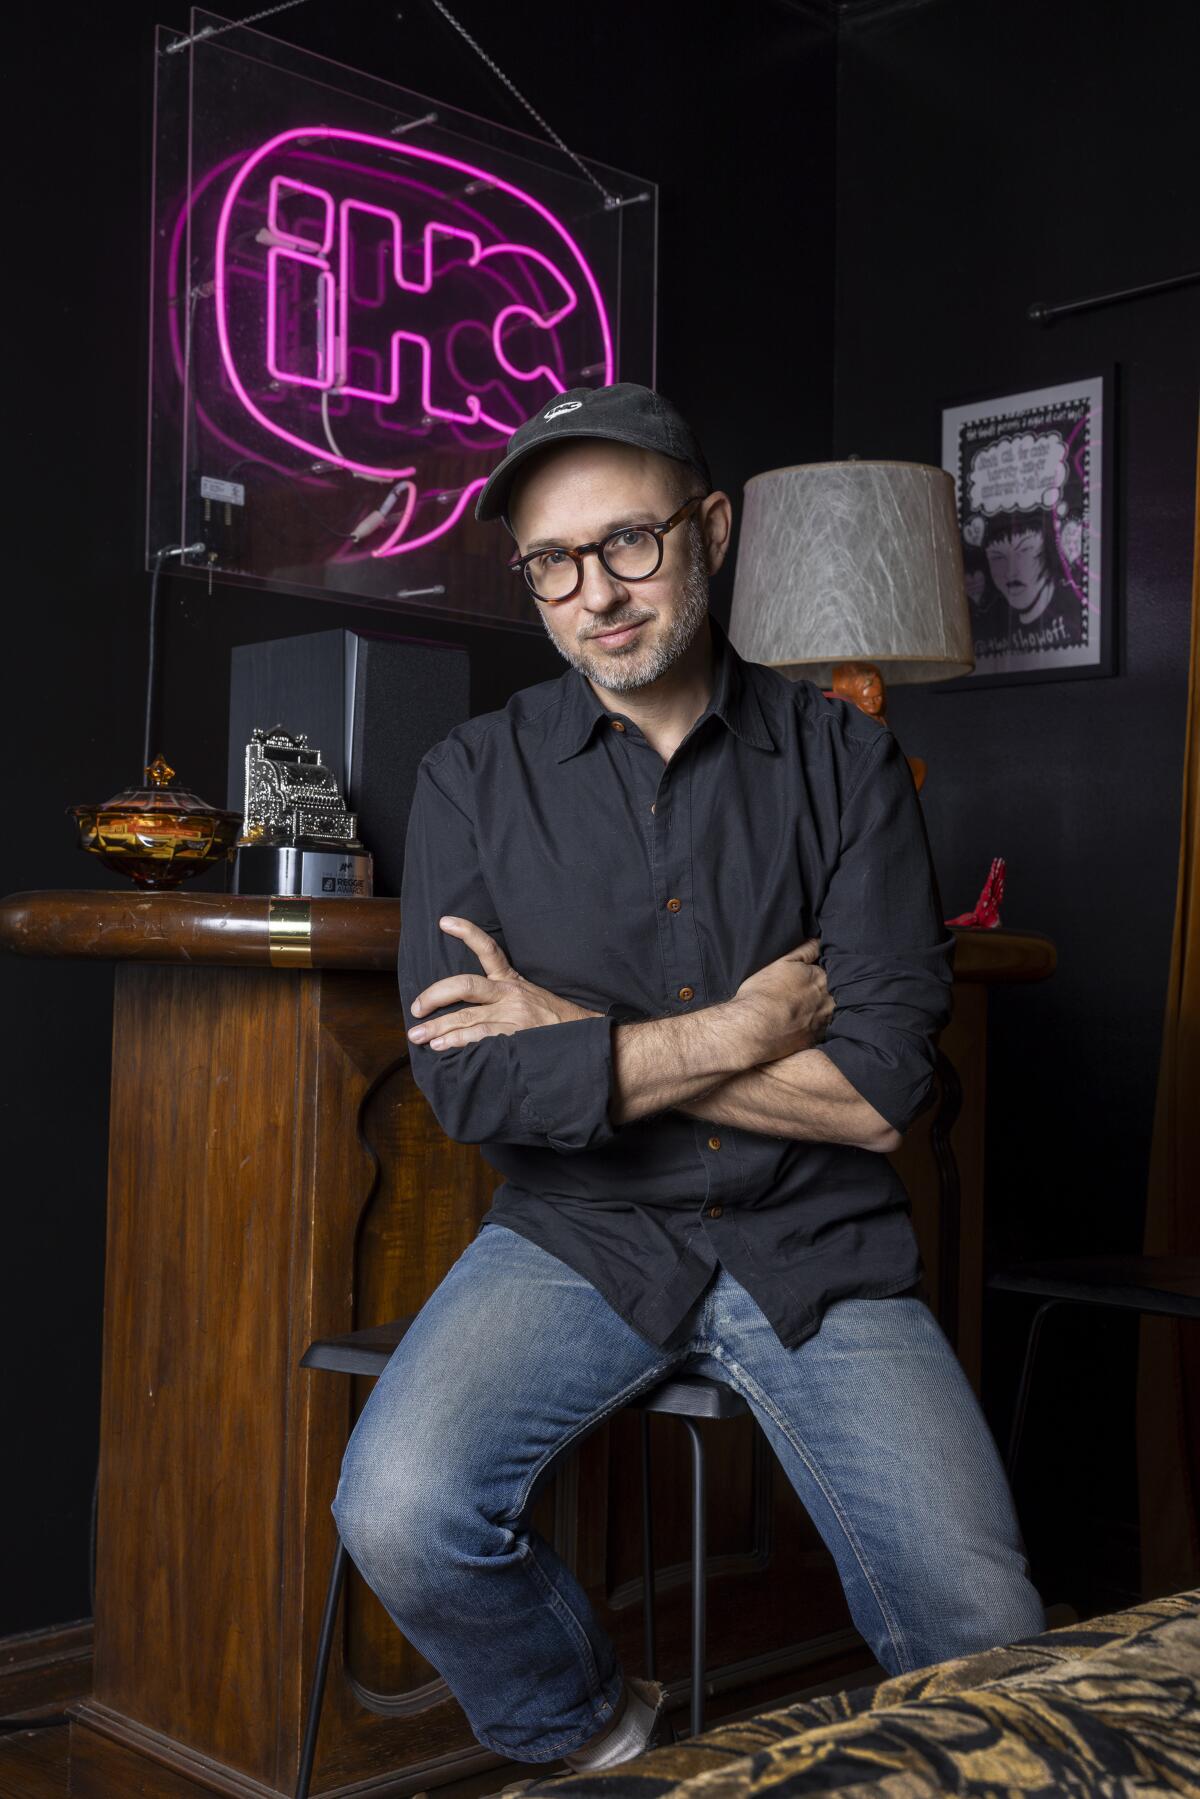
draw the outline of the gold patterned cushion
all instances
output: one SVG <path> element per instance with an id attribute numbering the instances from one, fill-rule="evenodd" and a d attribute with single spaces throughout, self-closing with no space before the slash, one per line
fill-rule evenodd
<path id="1" fill-rule="evenodd" d="M 984 1796 L 1084 1794 L 1124 1799 L 1125 1794 L 1200 1795 L 1200 1588 L 888 1679 L 876 1686 L 827 1695 L 708 1730 L 700 1737 L 647 1753 L 601 1773 L 540 1778 L 528 1790 L 528 1799 L 724 1799 L 818 1793 L 909 1799 L 940 1792 Z"/>

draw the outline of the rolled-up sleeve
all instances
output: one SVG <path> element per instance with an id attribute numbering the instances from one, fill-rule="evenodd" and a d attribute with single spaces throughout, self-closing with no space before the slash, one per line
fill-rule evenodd
<path id="1" fill-rule="evenodd" d="M 819 913 L 820 961 L 837 1008 L 819 1048 L 878 1113 L 903 1135 L 925 1104 L 933 1084 L 937 1035 L 951 1013 L 955 938 L 945 922 L 921 806 L 908 764 L 890 728 L 880 727 L 879 744 L 868 749 L 866 763 L 846 799 L 842 813 L 840 855 Z"/>
<path id="2" fill-rule="evenodd" d="M 441 1050 L 408 1042 L 413 1077 L 448 1137 L 463 1143 L 505 1142 L 569 1152 L 597 1147 L 615 1135 L 607 1113 L 612 1083 L 611 1017 L 602 1016 L 490 1035 L 464 1046 Z M 468 919 L 496 938 L 507 953 L 503 929 L 479 864 L 475 830 L 464 792 L 457 791 L 447 757 L 434 750 L 420 764 L 407 830 L 402 885 L 398 981 L 406 1030 L 414 1023 L 410 1005 L 417 994 L 441 978 L 460 973 L 482 974 L 481 963 L 464 941 L 439 927 L 438 918 L 450 914 Z M 469 1002 L 460 1002 L 427 1015 L 447 1027 Z"/>

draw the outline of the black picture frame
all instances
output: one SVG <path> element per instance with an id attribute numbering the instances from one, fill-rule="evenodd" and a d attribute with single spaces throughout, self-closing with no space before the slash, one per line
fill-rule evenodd
<path id="1" fill-rule="evenodd" d="M 942 464 L 954 477 L 976 658 L 976 671 L 933 685 L 937 692 L 1113 676 L 1119 673 L 1114 525 L 1118 369 L 1107 363 L 1078 376 L 1018 392 L 978 394 L 941 402 Z M 1021 603 L 1039 577 L 1038 611 L 1031 622 L 1021 618 Z M 1019 535 L 1015 527 L 1028 519 L 1030 528 Z"/>

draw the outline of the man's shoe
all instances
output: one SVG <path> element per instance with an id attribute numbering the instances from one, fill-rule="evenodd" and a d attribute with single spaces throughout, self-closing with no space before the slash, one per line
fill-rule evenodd
<path id="1" fill-rule="evenodd" d="M 637 1677 L 629 1677 L 629 1683 L 637 1689 L 640 1695 L 647 1703 L 655 1705 L 655 1718 L 642 1753 L 658 1747 L 673 1744 L 676 1740 L 676 1733 L 666 1705 L 665 1689 L 662 1684 Z"/>
<path id="2" fill-rule="evenodd" d="M 665 1689 L 661 1683 L 635 1676 L 627 1676 L 627 1684 L 644 1704 L 654 1708 L 654 1716 L 646 1742 L 630 1756 L 621 1760 L 632 1760 L 636 1755 L 675 1742 L 676 1734 L 666 1707 Z M 482 1799 L 508 1799 L 534 1788 L 547 1776 L 539 1775 L 509 1783 L 495 1793 L 485 1795 Z M 588 1770 L 573 1768 L 568 1760 L 567 1774 Z M 616 1727 L 623 1713 L 615 1717 L 609 1729 Z M 616 1767 L 622 1763 L 617 1762 L 607 1765 Z"/>
<path id="3" fill-rule="evenodd" d="M 654 1707 L 655 1714 L 646 1743 L 638 1753 L 645 1753 L 652 1749 L 674 1743 L 677 1737 L 667 1708 L 665 1688 L 662 1683 L 630 1675 L 628 1683 L 646 1704 Z"/>

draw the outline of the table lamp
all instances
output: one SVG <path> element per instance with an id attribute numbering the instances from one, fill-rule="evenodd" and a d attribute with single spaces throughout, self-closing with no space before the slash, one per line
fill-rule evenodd
<path id="1" fill-rule="evenodd" d="M 776 468 L 747 481 L 728 638 L 742 657 L 776 667 L 791 679 L 808 677 L 886 726 L 886 678 L 892 682 L 932 682 L 971 672 L 975 663 L 953 478 L 947 471 L 913 462 L 851 460 Z M 913 756 L 909 760 L 918 789 L 925 779 L 925 762 Z"/>

